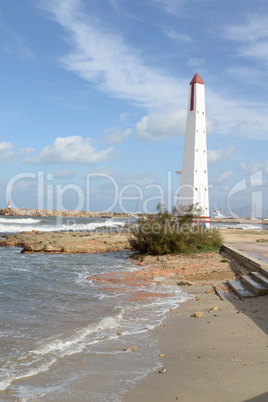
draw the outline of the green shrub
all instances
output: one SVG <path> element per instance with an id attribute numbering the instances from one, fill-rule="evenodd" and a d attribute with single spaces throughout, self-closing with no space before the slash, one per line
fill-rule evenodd
<path id="1" fill-rule="evenodd" d="M 183 209 L 175 209 L 172 214 L 161 206 L 158 209 L 158 213 L 145 219 L 138 220 L 138 227 L 132 230 L 132 235 L 129 239 L 130 246 L 135 251 L 155 255 L 186 253 L 192 253 L 206 251 L 214 251 L 222 246 L 222 239 L 218 229 L 206 229 L 201 225 L 197 224 L 200 210 L 194 206 L 186 207 Z"/>

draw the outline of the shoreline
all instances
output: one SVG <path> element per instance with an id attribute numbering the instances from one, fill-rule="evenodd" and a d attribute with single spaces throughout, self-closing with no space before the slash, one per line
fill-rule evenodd
<path id="1" fill-rule="evenodd" d="M 159 360 L 166 371 L 162 373 L 156 370 L 140 381 L 123 396 L 122 401 L 127 402 L 137 401 L 146 402 L 158 400 L 164 401 L 181 400 L 187 402 L 238 402 L 247 401 L 264 402 L 268 401 L 267 370 L 268 363 L 267 326 L 268 314 L 267 310 L 268 296 L 261 297 L 242 301 L 229 293 L 223 301 L 213 292 L 208 284 L 200 284 L 190 289 L 182 287 L 182 291 L 188 291 L 195 295 L 194 299 L 181 304 L 177 309 L 169 312 L 162 325 L 152 331 L 151 336 L 157 341 L 159 349 Z M 201 313 L 199 318 L 192 317 L 196 312 Z"/>
<path id="2" fill-rule="evenodd" d="M 116 251 L 129 250 L 130 247 L 128 239 L 131 234 L 131 226 L 128 225 L 123 228 L 117 227 L 106 227 L 103 232 L 91 231 L 77 232 L 69 230 L 59 231 L 41 231 L 39 230 L 25 231 L 13 234 L 2 234 L 2 238 L 0 238 L 0 247 L 22 247 L 22 253 L 86 253 Z M 228 229 L 219 229 L 224 241 L 229 243 L 236 242 L 241 242 L 241 236 L 244 242 L 268 241 L 268 230 L 258 229 L 241 229 L 232 228 Z M 160 260 L 163 257 L 159 256 Z"/>
<path id="3" fill-rule="evenodd" d="M 158 360 L 166 371 L 160 374 L 158 368 L 136 383 L 122 398 L 123 402 L 139 401 L 144 402 L 178 400 L 189 402 L 233 402 L 246 401 L 256 397 L 255 402 L 264 402 L 268 401 L 267 376 L 268 353 L 267 338 L 267 308 L 268 296 L 242 301 L 228 291 L 223 301 L 214 292 L 212 282 L 223 288 L 225 279 L 235 275 L 237 268 L 230 257 L 222 253 L 202 253 L 193 255 L 142 256 L 134 261 L 141 269 L 129 275 L 121 276 L 122 284 L 126 283 L 132 285 L 131 281 L 142 288 L 153 281 L 163 284 L 179 286 L 183 292 L 195 295 L 194 299 L 181 303 L 176 309 L 169 311 L 162 324 L 150 331 L 150 336 L 154 339 L 156 346 L 152 352 L 158 354 Z M 126 243 L 128 233 L 117 232 L 101 233 L 92 232 L 84 233 L 65 232 L 70 237 L 67 245 L 64 232 L 43 232 L 33 231 L 7 236 L 7 246 L 34 246 L 24 239 L 28 236 L 32 237 L 37 245 L 42 245 L 43 251 L 33 249 L 28 252 L 47 252 L 51 253 L 64 252 L 56 249 L 56 236 L 67 246 L 72 246 L 73 250 L 65 251 L 74 253 L 114 251 L 110 246 L 122 236 L 121 250 L 127 250 Z M 255 230 L 225 229 L 220 231 L 224 236 L 224 242 L 237 242 L 254 243 L 268 238 L 268 230 Z M 106 274 L 102 283 L 109 286 L 111 291 L 117 291 L 118 276 Z M 86 381 L 80 391 L 86 395 L 90 386 Z M 138 296 L 145 300 L 150 295 L 143 290 Z M 90 251 L 84 251 L 86 240 L 90 246 Z M 12 236 L 21 243 L 12 244 Z M 99 245 L 107 249 L 91 249 Z M 101 278 L 97 275 L 90 280 Z M 142 344 L 139 350 L 143 353 Z M 197 318 L 191 317 L 196 313 Z M 42 235 L 44 239 L 40 242 Z"/>

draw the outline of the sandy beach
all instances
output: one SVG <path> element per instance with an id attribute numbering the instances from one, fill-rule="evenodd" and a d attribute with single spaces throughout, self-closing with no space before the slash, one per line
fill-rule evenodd
<path id="1" fill-rule="evenodd" d="M 170 311 L 162 326 L 154 329 L 153 336 L 157 341 L 163 371 L 159 369 L 149 375 L 133 387 L 123 398 L 123 402 L 139 401 L 143 402 L 180 400 L 187 402 L 197 401 L 202 402 L 268 402 L 268 387 L 267 383 L 268 367 L 268 296 L 242 300 L 229 291 L 222 300 L 214 293 L 209 277 L 207 281 L 194 282 L 192 287 L 182 286 L 183 291 L 193 294 L 193 299 L 182 304 L 175 311 Z M 263 232 L 247 233 L 236 231 L 226 231 L 224 234 L 225 240 L 234 244 L 242 241 L 249 244 L 268 236 Z M 224 287 L 224 282 L 218 280 L 217 285 Z M 213 271 L 216 265 L 212 264 L 208 269 Z"/>
<path id="2" fill-rule="evenodd" d="M 138 401 L 166 401 L 179 400 L 187 402 L 199 401 L 204 402 L 247 401 L 264 402 L 268 400 L 267 374 L 268 352 L 267 325 L 268 321 L 267 306 L 268 300 L 267 296 L 242 301 L 233 295 L 228 295 L 224 302 L 212 292 L 210 284 L 191 287 L 189 291 L 194 294 L 194 299 L 180 305 L 178 309 L 171 311 L 162 326 L 157 328 L 153 332 L 153 336 L 157 341 L 159 348 L 159 355 L 165 372 L 161 373 L 157 370 L 141 381 L 124 396 L 123 402 Z M 191 317 L 198 312 L 203 313 L 203 317 L 197 318 Z"/>
<path id="3" fill-rule="evenodd" d="M 210 282 L 199 281 L 190 287 L 182 286 L 183 290 L 193 294 L 193 299 L 182 304 L 175 311 L 170 311 L 163 325 L 153 330 L 153 336 L 157 341 L 159 348 L 159 357 L 162 363 L 163 371 L 157 370 L 138 383 L 123 398 L 123 402 L 139 401 L 143 402 L 180 400 L 187 402 L 243 402 L 268 402 L 268 387 L 267 383 L 268 367 L 268 296 L 242 300 L 233 294 L 226 293 L 223 301 L 214 293 Z M 225 241 L 251 243 L 268 235 L 263 232 L 247 233 L 236 231 L 224 231 Z M 216 282 L 220 285 L 224 282 Z"/>

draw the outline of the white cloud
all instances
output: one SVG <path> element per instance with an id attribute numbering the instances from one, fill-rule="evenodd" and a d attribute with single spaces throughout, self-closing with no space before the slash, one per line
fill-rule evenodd
<path id="1" fill-rule="evenodd" d="M 35 156 L 27 158 L 24 162 L 33 164 L 50 163 L 54 164 L 61 163 L 86 164 L 91 164 L 98 163 L 106 161 L 114 149 L 111 147 L 101 151 L 97 151 L 93 144 L 93 140 L 89 138 L 84 139 L 80 136 L 71 136 L 69 137 L 57 138 L 53 145 L 49 145 L 43 149 L 40 153 Z"/>
<path id="2" fill-rule="evenodd" d="M 192 38 L 188 35 L 186 34 L 182 34 L 178 33 L 174 30 L 166 30 L 165 29 L 164 34 L 171 39 L 181 42 L 187 42 L 185 43 L 193 42 Z"/>
<path id="3" fill-rule="evenodd" d="M 268 60 L 268 41 L 262 41 L 258 43 L 250 44 L 249 46 L 241 48 L 240 54 L 243 56 L 247 56 L 262 60 L 267 62 Z"/>
<path id="4" fill-rule="evenodd" d="M 122 113 L 121 113 L 119 118 L 119 122 L 124 122 L 128 119 L 129 115 L 129 114 L 128 112 L 124 112 Z"/>
<path id="5" fill-rule="evenodd" d="M 246 164 L 245 162 L 241 162 L 240 167 L 242 171 L 246 172 L 246 174 L 250 174 L 251 175 L 257 172 L 261 172 L 260 171 L 265 175 L 268 175 L 268 160 L 267 160 L 263 162 L 250 163 Z"/>
<path id="6" fill-rule="evenodd" d="M 217 177 L 216 182 L 218 183 L 222 183 L 231 178 L 232 176 L 233 178 L 234 172 L 235 171 L 230 171 L 223 173 L 221 176 Z"/>
<path id="7" fill-rule="evenodd" d="M 24 39 L 18 34 L 10 28 L 4 24 L 2 24 L 4 23 L 0 24 L 0 28 L 2 32 L 2 38 L 3 50 L 7 53 L 11 54 L 17 58 L 28 61 L 33 60 L 35 57 L 34 53 L 31 50 L 26 44 Z"/>
<path id="8" fill-rule="evenodd" d="M 182 109 L 178 109 L 176 110 L 171 110 L 165 113 L 159 113 L 153 112 L 148 115 L 143 117 L 136 125 L 135 131 L 139 139 L 143 141 L 162 141 L 170 137 L 174 136 L 185 135 L 186 119 L 187 111 Z"/>
<path id="9" fill-rule="evenodd" d="M 172 15 L 178 15 L 181 9 L 181 6 L 184 4 L 185 0 L 154 0 L 155 2 L 160 4 L 161 5 L 162 5 L 166 12 Z"/>
<path id="10" fill-rule="evenodd" d="M 65 169 L 67 170 L 62 170 L 54 172 L 53 174 L 53 178 L 64 179 L 70 179 L 74 178 L 77 174 L 77 172 L 73 170 L 69 169 Z"/>
<path id="11" fill-rule="evenodd" d="M 12 144 L 8 142 L 2 141 L 4 142 L 0 142 L 0 164 L 2 165 L 9 162 L 13 157 L 15 155 Z"/>
<path id="12" fill-rule="evenodd" d="M 267 108 L 267 104 L 263 103 L 259 103 L 254 99 L 239 99 L 234 96 L 232 97 L 222 89 L 221 92 L 212 91 L 208 88 L 206 88 L 206 103 L 207 115 L 213 124 L 214 131 L 221 135 L 235 135 L 235 137 L 242 137 L 243 139 L 250 138 L 254 138 L 254 140 L 261 139 L 267 139 L 268 131 L 268 116 L 266 112 Z"/>
<path id="13" fill-rule="evenodd" d="M 109 31 L 97 18 L 84 14 L 80 0 L 53 0 L 49 2 L 42 0 L 43 8 L 50 12 L 63 29 L 69 40 L 70 52 L 61 59 L 64 68 L 73 72 L 85 80 L 91 83 L 111 97 L 130 100 L 140 105 L 152 108 L 187 108 L 188 87 L 191 77 L 188 82 L 182 79 L 168 75 L 165 71 L 146 65 L 142 58 L 142 54 L 127 44 L 120 35 Z M 250 138 L 260 139 L 267 138 L 268 126 L 267 104 L 257 105 L 255 100 L 239 99 L 232 93 L 227 93 L 226 86 L 222 83 L 216 83 L 214 89 L 206 88 L 207 119 L 213 123 L 214 132 L 221 134 L 228 134 Z M 136 129 L 140 137 L 154 140 L 166 137 L 165 135 L 151 135 L 150 123 L 146 117 Z M 171 10 L 175 7 L 180 6 L 181 2 L 164 0 L 152 0 Z M 201 63 L 202 59 L 192 59 L 191 64 Z M 259 37 L 255 33 L 254 37 Z"/>
<path id="14" fill-rule="evenodd" d="M 61 62 L 64 68 L 75 73 L 87 81 L 95 84 L 103 91 L 114 97 L 132 100 L 142 105 L 155 107 L 178 104 L 178 98 L 183 94 L 182 100 L 188 91 L 183 84 L 183 87 L 178 80 L 171 76 L 167 76 L 164 72 L 159 69 L 145 65 L 140 54 L 137 50 L 127 46 L 124 42 L 120 35 L 106 30 L 92 17 L 85 15 L 82 10 L 81 2 L 78 0 L 53 0 L 49 2 L 42 1 L 43 8 L 50 12 L 59 24 L 63 27 L 69 38 L 69 43 L 72 49 L 66 57 L 62 57 Z"/>
<path id="15" fill-rule="evenodd" d="M 132 185 L 145 186 L 150 185 L 158 183 L 158 179 L 155 174 L 155 172 L 146 171 L 142 172 L 135 173 L 131 172 L 118 170 L 114 168 L 101 168 L 91 172 L 92 174 L 96 173 L 95 181 L 103 181 L 107 180 L 107 177 L 105 178 L 98 176 L 99 173 L 103 174 L 112 178 L 116 180 L 120 188 L 124 186 Z M 94 175 L 93 178 L 94 181 Z"/>
<path id="16" fill-rule="evenodd" d="M 106 129 L 104 133 L 104 134 L 107 140 L 113 143 L 119 143 L 117 144 L 123 143 L 131 134 L 132 136 L 133 130 L 130 128 L 129 128 L 124 131 L 117 127 L 113 127 L 109 129 Z"/>
<path id="17" fill-rule="evenodd" d="M 256 15 L 252 15 L 248 17 L 248 21 L 244 24 L 236 25 L 230 25 L 225 28 L 225 35 L 228 39 L 242 42 L 249 41 L 255 41 L 266 38 L 268 37 L 268 16 L 266 15 L 260 16 Z"/>
<path id="18" fill-rule="evenodd" d="M 224 28 L 224 36 L 230 40 L 240 42 L 239 47 L 237 51 L 240 56 L 252 57 L 262 61 L 267 62 L 268 60 L 268 15 L 262 15 L 260 16 L 256 15 L 251 15 L 248 19 L 244 24 L 236 25 L 230 25 Z"/>
<path id="19" fill-rule="evenodd" d="M 262 87 L 264 86 L 267 79 L 267 71 L 263 71 L 258 68 L 255 68 L 243 66 L 238 66 L 234 67 L 227 68 L 227 72 L 235 77 L 235 79 L 240 79 L 238 80 L 245 82 L 243 83 L 254 82 L 254 85 L 259 85 Z"/>
<path id="20" fill-rule="evenodd" d="M 205 59 L 204 58 L 200 59 L 195 58 L 191 58 L 187 63 L 189 66 L 193 66 L 194 67 L 202 65 L 205 61 Z"/>
<path id="21" fill-rule="evenodd" d="M 232 155 L 234 151 L 234 147 L 233 146 L 229 146 L 229 147 L 221 149 L 215 150 L 208 150 L 208 164 L 213 165 L 214 165 L 221 162 L 226 160 L 227 159 Z"/>
<path id="22" fill-rule="evenodd" d="M 29 147 L 30 148 L 20 148 L 19 151 L 19 155 L 22 156 L 26 156 L 32 153 L 36 152 L 37 151 L 33 148 Z"/>

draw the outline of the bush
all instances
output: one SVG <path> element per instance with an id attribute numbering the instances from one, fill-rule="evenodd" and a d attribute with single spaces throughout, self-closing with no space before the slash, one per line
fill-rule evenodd
<path id="1" fill-rule="evenodd" d="M 197 223 L 200 216 L 200 210 L 194 206 L 186 207 L 180 210 L 175 209 L 172 214 L 160 206 L 157 214 L 144 219 L 138 220 L 138 227 L 132 230 L 132 235 L 129 240 L 130 245 L 133 250 L 142 253 L 157 255 L 185 253 L 194 253 L 204 251 L 214 251 L 222 246 L 222 239 L 218 229 L 206 229 L 201 225 Z"/>

